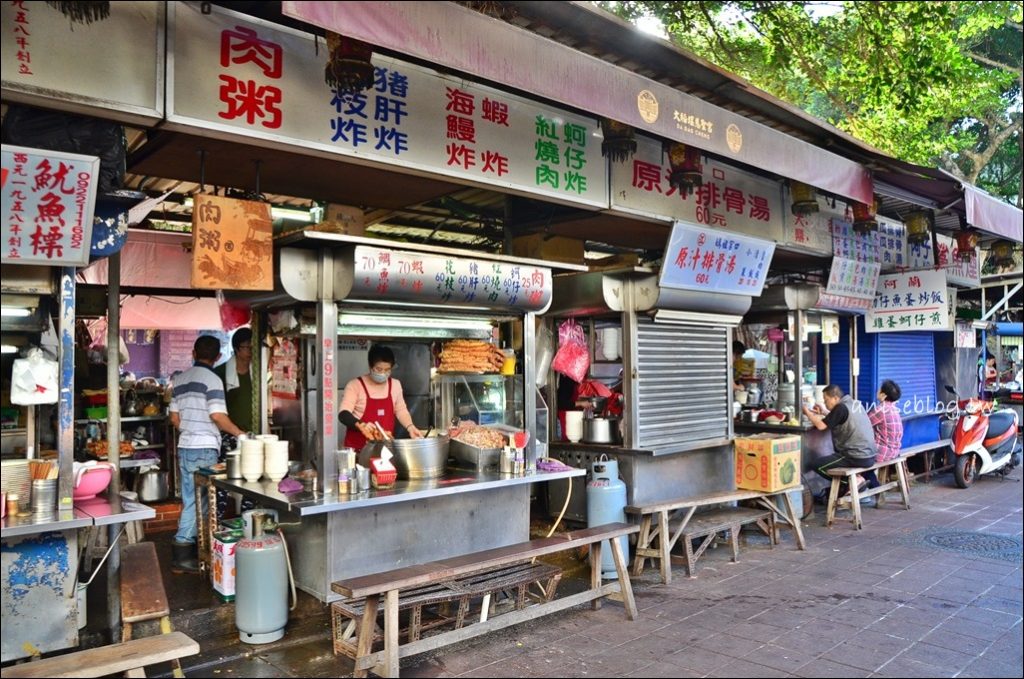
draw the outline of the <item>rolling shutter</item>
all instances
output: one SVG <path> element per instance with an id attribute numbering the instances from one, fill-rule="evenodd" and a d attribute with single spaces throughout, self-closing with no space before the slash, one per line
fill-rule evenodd
<path id="1" fill-rule="evenodd" d="M 728 369 L 728 331 L 726 327 L 678 323 L 656 324 L 648 318 L 638 318 L 637 332 L 638 342 L 636 367 L 638 400 L 637 406 L 638 448 L 659 453 L 670 453 L 692 448 L 704 442 L 718 441 L 729 436 Z"/>
<path id="2" fill-rule="evenodd" d="M 913 404 L 916 400 L 924 407 L 934 406 L 937 395 L 936 384 L 936 369 L 934 343 L 934 335 L 930 332 L 906 332 L 902 333 L 878 333 L 877 358 L 877 369 L 873 371 L 874 383 L 870 392 L 861 395 L 861 400 L 868 401 L 873 399 L 883 379 L 891 379 L 899 384 L 902 392 L 901 407 L 905 401 Z"/>

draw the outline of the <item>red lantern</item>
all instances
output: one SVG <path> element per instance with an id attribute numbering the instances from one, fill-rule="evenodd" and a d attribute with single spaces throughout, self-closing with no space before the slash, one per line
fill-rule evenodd
<path id="1" fill-rule="evenodd" d="M 958 255 L 960 259 L 965 260 L 971 259 L 979 242 L 979 238 L 977 232 L 966 229 L 962 229 L 956 233 L 955 237 L 957 244 Z"/>
<path id="2" fill-rule="evenodd" d="M 329 51 L 329 59 L 325 69 L 325 82 L 342 94 L 354 94 L 370 88 L 374 85 L 374 68 L 371 62 L 372 48 L 368 43 L 327 31 L 326 40 Z"/>
<path id="3" fill-rule="evenodd" d="M 871 204 L 853 203 L 854 230 L 859 233 L 868 233 L 877 231 L 878 225 L 876 218 L 877 208 L 879 202 L 877 196 L 874 196 Z"/>
<path id="4" fill-rule="evenodd" d="M 663 152 L 667 153 L 671 170 L 669 177 L 669 184 L 685 195 L 702 185 L 702 174 L 701 153 L 700 149 L 677 142 L 663 144 Z"/>

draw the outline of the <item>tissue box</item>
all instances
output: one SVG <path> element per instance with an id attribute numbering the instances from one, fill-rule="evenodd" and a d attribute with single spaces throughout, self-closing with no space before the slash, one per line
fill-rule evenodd
<path id="1" fill-rule="evenodd" d="M 235 597 L 236 561 L 236 552 L 238 544 L 243 538 L 243 530 L 224 530 L 213 534 L 211 547 L 212 579 L 213 587 L 218 598 L 226 602 L 233 601 Z"/>
<path id="2" fill-rule="evenodd" d="M 371 480 L 371 485 L 376 489 L 385 489 L 392 488 L 397 478 L 397 469 L 387 460 L 380 458 L 374 458 L 370 460 Z"/>

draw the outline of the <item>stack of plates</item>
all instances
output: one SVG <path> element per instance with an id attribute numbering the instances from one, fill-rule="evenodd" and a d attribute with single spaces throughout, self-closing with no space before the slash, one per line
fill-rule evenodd
<path id="1" fill-rule="evenodd" d="M 264 470 L 264 445 L 261 440 L 240 440 L 241 459 L 240 462 L 240 470 L 244 479 L 249 482 L 258 481 L 262 475 Z"/>
<path id="2" fill-rule="evenodd" d="M 30 499 L 31 481 L 29 466 L 29 460 L 5 460 L 0 463 L 3 467 L 0 476 L 0 486 L 2 486 L 2 492 L 9 494 L 14 493 L 19 496 L 19 509 L 27 507 Z"/>
<path id="3" fill-rule="evenodd" d="M 276 482 L 281 480 L 287 475 L 289 466 L 289 445 L 287 441 L 278 441 L 265 441 L 264 446 L 264 473 L 270 480 Z"/>

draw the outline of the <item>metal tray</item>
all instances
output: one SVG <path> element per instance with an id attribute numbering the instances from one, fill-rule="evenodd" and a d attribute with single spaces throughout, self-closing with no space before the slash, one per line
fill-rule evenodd
<path id="1" fill-rule="evenodd" d="M 449 454 L 455 461 L 456 466 L 481 471 L 497 469 L 502 448 L 481 448 L 452 438 L 449 443 Z"/>

